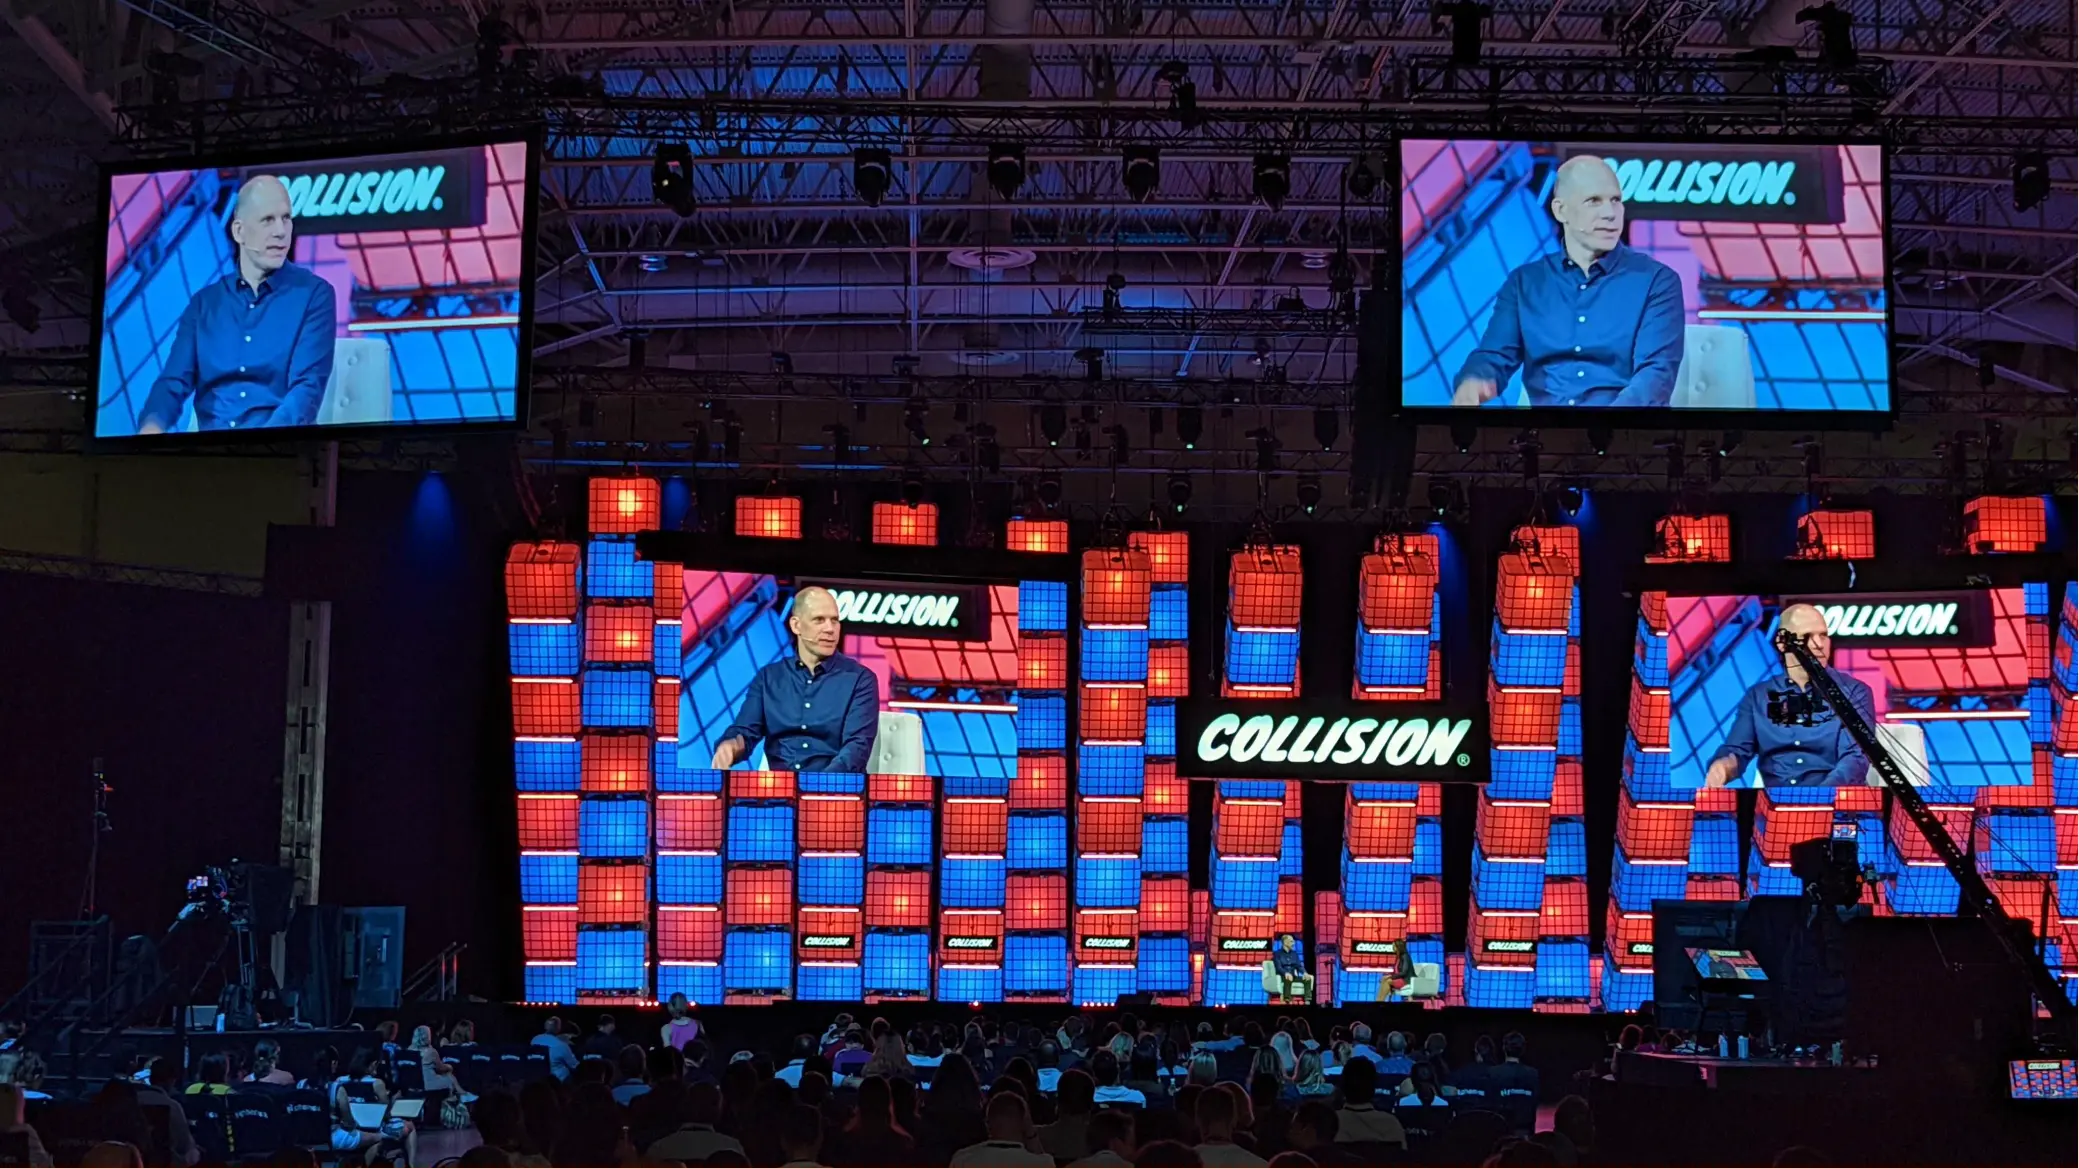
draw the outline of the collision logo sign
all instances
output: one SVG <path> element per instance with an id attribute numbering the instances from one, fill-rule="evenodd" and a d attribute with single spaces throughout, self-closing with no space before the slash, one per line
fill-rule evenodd
<path id="1" fill-rule="evenodd" d="M 331 160 L 310 163 L 247 168 L 244 175 L 273 174 L 287 187 L 296 232 L 300 235 L 330 235 L 360 232 L 482 226 L 486 220 L 486 149 L 482 146 L 406 154 Z"/>
<path id="2" fill-rule="evenodd" d="M 823 934 L 809 934 L 803 936 L 802 947 L 809 949 L 847 949 L 853 945 L 854 939 L 852 935 Z"/>
<path id="3" fill-rule="evenodd" d="M 1080 940 L 1081 948 L 1093 950 L 1110 950 L 1127 951 L 1135 948 L 1136 939 L 1128 936 L 1099 936 L 1085 935 Z"/>
<path id="4" fill-rule="evenodd" d="M 1933 593 L 1849 594 L 1782 597 L 1782 607 L 1806 603 L 1818 609 L 1825 622 L 1829 639 L 1836 648 L 1935 647 L 1980 648 L 1992 646 L 1995 634 L 1990 594 L 1982 590 Z"/>
<path id="5" fill-rule="evenodd" d="M 829 590 L 836 599 L 843 632 L 938 639 L 987 640 L 989 605 L 987 588 L 827 580 L 805 578 L 797 582 L 799 587 L 818 586 Z"/>
<path id="6" fill-rule="evenodd" d="M 945 940 L 945 947 L 949 950 L 973 950 L 994 951 L 998 945 L 998 939 L 993 936 L 948 936 Z"/>
<path id="7" fill-rule="evenodd" d="M 1206 778 L 1312 778 L 1354 780 L 1428 779 L 1475 780 L 1482 778 L 1486 745 L 1480 720 L 1469 715 L 1404 704 L 1222 701 L 1202 700 L 1179 703 L 1179 761 L 1191 776 Z"/>
<path id="8" fill-rule="evenodd" d="M 1565 157 L 1591 153 L 1602 157 L 1617 176 L 1627 218 L 1760 223 L 1840 223 L 1844 219 L 1840 150 L 1838 146 L 1790 145 L 1567 145 L 1560 149 Z"/>
<path id="9" fill-rule="evenodd" d="M 1955 602 L 1928 602 L 1915 604 L 1871 605 L 1834 605 L 1820 609 L 1830 631 L 1839 630 L 1839 637 L 1952 636 L 1959 632 L 1956 621 L 1959 605 Z"/>

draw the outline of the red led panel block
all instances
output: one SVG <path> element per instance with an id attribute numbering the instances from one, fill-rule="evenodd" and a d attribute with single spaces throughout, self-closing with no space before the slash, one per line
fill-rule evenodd
<path id="1" fill-rule="evenodd" d="M 615 735 L 587 734 L 581 740 L 581 789 L 586 792 L 635 792 L 650 790 L 653 742 L 649 735 Z"/>
<path id="2" fill-rule="evenodd" d="M 1830 806 L 1784 805 L 1771 803 L 1765 788 L 1760 795 L 1754 831 L 1754 839 L 1764 861 L 1776 864 L 1788 864 L 1792 846 L 1807 840 L 1831 836 L 1835 810 Z"/>
<path id="3" fill-rule="evenodd" d="M 945 910 L 940 915 L 939 961 L 943 964 L 981 966 L 998 966 L 1002 964 L 1006 914 L 995 910 Z"/>
<path id="4" fill-rule="evenodd" d="M 1540 934 L 1543 915 L 1535 911 L 1483 911 L 1476 908 L 1469 919 L 1467 953 L 1470 960 L 1479 966 L 1530 967 L 1535 965 L 1535 944 Z"/>
<path id="5" fill-rule="evenodd" d="M 2053 627 L 2045 621 L 2031 618 L 2024 627 L 2024 652 L 2029 675 L 2034 678 L 2051 674 L 2053 651 L 2059 654 L 2061 666 L 2068 664 L 2072 651 L 2068 648 L 2053 649 Z"/>
<path id="6" fill-rule="evenodd" d="M 1066 690 L 1068 683 L 1068 663 L 1067 642 L 1064 638 L 1025 635 L 1018 650 L 1019 684 L 1023 690 Z"/>
<path id="7" fill-rule="evenodd" d="M 1187 697 L 1189 693 L 1189 660 L 1188 647 L 1182 644 L 1162 644 L 1150 646 L 1149 661 L 1148 695 L 1155 698 L 1176 698 Z"/>
<path id="8" fill-rule="evenodd" d="M 1303 582 L 1300 553 L 1296 546 L 1268 546 L 1245 549 L 1231 557 L 1229 617 L 1234 626 L 1246 628 L 1292 629 L 1299 626 L 1303 596 Z"/>
<path id="9" fill-rule="evenodd" d="M 1608 948 L 1620 970 L 1651 970 L 1653 963 L 1653 918 L 1651 912 L 1633 913 L 1621 912 L 1614 898 L 1610 901 L 1606 921 L 1606 929 L 1609 943 Z M 1735 881 L 1726 882 L 1737 885 Z"/>
<path id="10" fill-rule="evenodd" d="M 1861 560 L 1873 559 L 1876 555 L 1874 513 L 1866 510 L 1822 510 L 1808 513 L 1799 520 L 1796 559 Z"/>
<path id="11" fill-rule="evenodd" d="M 730 868 L 725 875 L 725 913 L 727 923 L 732 926 L 784 926 L 792 923 L 794 907 L 792 870 L 784 867 L 754 868 Z"/>
<path id="12" fill-rule="evenodd" d="M 548 907 L 526 906 L 523 910 L 523 956 L 526 961 L 570 961 L 575 959 L 578 912 L 572 907 Z"/>
<path id="13" fill-rule="evenodd" d="M 1376 552 L 1363 558 L 1360 568 L 1359 610 L 1363 628 L 1374 631 L 1427 631 L 1430 627 L 1438 577 L 1437 563 L 1433 558 L 1418 551 Z"/>
<path id="14" fill-rule="evenodd" d="M 1901 805 L 1894 803 L 1888 822 L 1889 838 L 1901 861 L 1939 863 L 1939 859 Z M 1961 846 L 1968 838 L 1973 826 L 1974 810 L 1969 806 L 1930 804 L 1930 808 L 1952 839 Z"/>
<path id="15" fill-rule="evenodd" d="M 1840 787 L 1834 789 L 1834 807 L 1840 811 L 1877 813 L 1882 811 L 1886 789 L 1880 786 L 1875 787 L 1866 785 L 1858 787 Z"/>
<path id="16" fill-rule="evenodd" d="M 1082 558 L 1082 620 L 1085 625 L 1144 627 L 1149 623 L 1151 572 L 1146 554 L 1129 549 L 1105 548 L 1085 551 Z"/>
<path id="17" fill-rule="evenodd" d="M 1253 965 L 1270 956 L 1270 943 L 1276 924 L 1276 914 L 1271 911 L 1216 911 L 1211 914 L 1207 952 L 1213 964 L 1222 966 Z"/>
<path id="18" fill-rule="evenodd" d="M 590 479 L 588 486 L 588 512 L 590 533 L 594 535 L 627 535 L 660 527 L 661 501 L 661 484 L 655 479 L 643 477 L 612 477 Z"/>
<path id="19" fill-rule="evenodd" d="M 1483 789 L 1480 795 L 1475 834 L 1485 855 L 1491 858 L 1545 858 L 1548 848 L 1551 817 L 1550 804 L 1545 802 L 1498 802 L 1490 800 Z"/>
<path id="20" fill-rule="evenodd" d="M 735 533 L 739 536 L 781 539 L 801 539 L 802 501 L 796 496 L 740 496 L 735 500 L 734 523 Z"/>
<path id="21" fill-rule="evenodd" d="M 1010 807 L 1022 810 L 1057 809 L 1066 807 L 1066 757 L 1055 755 L 1021 754 L 1018 758 L 1018 773 L 1011 783 Z"/>
<path id="22" fill-rule="evenodd" d="M 1725 515 L 1697 516 L 1673 515 L 1664 518 L 1656 527 L 1658 555 L 1648 557 L 1648 563 L 1689 562 L 1725 563 L 1731 561 L 1730 517 Z"/>
<path id="23" fill-rule="evenodd" d="M 524 851 L 575 851 L 578 847 L 578 797 L 567 794 L 542 795 L 534 794 L 519 794 L 517 811 L 518 847 Z"/>
<path id="24" fill-rule="evenodd" d="M 1667 605 L 1667 594 L 1663 591 L 1648 591 L 1641 593 L 1641 615 L 1650 630 L 1665 637 L 1670 632 L 1670 626 Z"/>
<path id="25" fill-rule="evenodd" d="M 1048 931 L 1065 930 L 1068 924 L 1069 906 L 1067 879 L 1064 874 L 1043 873 L 1011 874 L 1006 881 L 1004 924 L 1006 928 L 1021 931 Z"/>
<path id="26" fill-rule="evenodd" d="M 1695 809 L 1685 803 L 1635 803 L 1629 791 L 1620 784 L 1620 801 L 1617 823 L 1617 840 L 1624 854 L 1634 860 L 1687 860 L 1690 854 Z"/>
<path id="27" fill-rule="evenodd" d="M 1284 817 L 1287 821 L 1300 819 L 1302 815 L 1302 786 L 1299 781 L 1287 780 L 1284 785 L 1284 794 L 1283 801 Z"/>
<path id="28" fill-rule="evenodd" d="M 732 801 L 772 801 L 793 799 L 796 794 L 796 773 L 785 771 L 765 771 L 733 770 L 728 773 L 728 795 Z"/>
<path id="29" fill-rule="evenodd" d="M 2052 746 L 2055 753 L 2067 755 L 2079 754 L 2079 701 L 2067 697 L 2057 704 L 2057 714 L 2052 731 Z M 2061 686 L 2053 682 L 2053 694 L 2061 693 Z"/>
<path id="30" fill-rule="evenodd" d="M 1398 913 L 1352 912 L 1343 914 L 1340 926 L 1340 944 L 1344 965 L 1354 969 L 1385 969 L 1391 966 L 1392 944 L 1405 938 L 1409 932 L 1409 915 Z M 1317 939 L 1317 944 L 1327 944 Z"/>
<path id="31" fill-rule="evenodd" d="M 1422 783 L 1417 786 L 1416 813 L 1419 818 L 1435 818 L 1442 816 L 1442 795 L 1443 785 L 1439 783 Z"/>
<path id="32" fill-rule="evenodd" d="M 1106 685 L 1086 684 L 1081 687 L 1079 705 L 1079 738 L 1085 742 L 1142 742 L 1146 732 L 1147 690 L 1141 685 Z"/>
<path id="33" fill-rule="evenodd" d="M 1552 816 L 1557 817 L 1577 817 L 1585 815 L 1582 764 L 1575 760 L 1562 760 L 1556 764 L 1552 800 Z"/>
<path id="34" fill-rule="evenodd" d="M 1541 916 L 1540 932 L 1542 937 L 1586 937 L 1589 932 L 1588 888 L 1585 882 L 1577 880 L 1548 880 L 1545 885 Z"/>
<path id="35" fill-rule="evenodd" d="M 1146 763 L 1144 771 L 1142 811 L 1145 816 L 1184 816 L 1189 814 L 1189 781 L 1177 777 L 1174 761 Z"/>
<path id="36" fill-rule="evenodd" d="M 1211 907 L 1209 889 L 1193 889 L 1191 893 L 1191 927 L 1192 949 L 1201 951 L 1205 949 L 1210 931 Z"/>
<path id="37" fill-rule="evenodd" d="M 2020 497 L 1982 496 L 1966 502 L 1964 510 L 1965 543 L 1967 550 L 1980 553 L 2029 552 L 2040 551 L 2048 538 L 2047 516 L 2043 497 Z"/>
<path id="38" fill-rule="evenodd" d="M 647 866 L 640 864 L 611 864 L 581 863 L 579 869 L 579 920 L 586 924 L 643 924 L 648 918 Z"/>
<path id="39" fill-rule="evenodd" d="M 698 962 L 719 962 L 723 955 L 725 930 L 723 915 L 718 907 L 694 907 L 660 906 L 657 913 L 656 934 L 659 961 Z"/>
<path id="40" fill-rule="evenodd" d="M 676 563 L 665 562 L 652 564 L 653 586 L 653 608 L 658 621 L 680 621 L 685 607 L 685 592 L 684 587 L 685 567 Z"/>
<path id="41" fill-rule="evenodd" d="M 515 544 L 509 551 L 505 569 L 505 583 L 508 617 L 517 620 L 536 620 L 575 619 L 579 604 L 578 571 L 581 551 L 576 543 L 541 542 Z"/>
<path id="42" fill-rule="evenodd" d="M 897 502 L 880 501 L 873 504 L 871 518 L 871 538 L 873 543 L 890 545 L 933 546 L 938 543 L 939 509 L 935 503 L 922 503 L 912 506 Z"/>
<path id="43" fill-rule="evenodd" d="M 1492 742 L 1498 747 L 1518 746 L 1551 749 L 1557 746 L 1563 694 L 1558 690 L 1505 690 L 1489 684 L 1489 703 Z"/>
<path id="44" fill-rule="evenodd" d="M 1562 687 L 1563 693 L 1572 696 L 1580 696 L 1581 690 L 1580 646 L 1577 642 L 1569 642 L 1564 669 Z"/>
<path id="45" fill-rule="evenodd" d="M 1648 688 L 1634 675 L 1631 682 L 1629 728 L 1638 745 L 1643 748 L 1665 748 L 1669 747 L 1670 695 L 1669 690 Z"/>
<path id="46" fill-rule="evenodd" d="M 1423 687 L 1364 686 L 1353 680 L 1352 697 L 1360 701 L 1409 702 L 1439 702 L 1442 697 L 1441 656 L 1433 645 L 1429 655 L 1427 679 Z"/>
<path id="47" fill-rule="evenodd" d="M 1076 842 L 1078 855 L 1119 855 L 1138 856 L 1141 850 L 1142 802 L 1138 799 L 1085 799 L 1078 802 L 1076 825 Z"/>
<path id="48" fill-rule="evenodd" d="M 1581 561 L 1580 529 L 1569 525 L 1524 525 L 1517 528 L 1512 535 L 1517 547 L 1549 559 L 1561 557 L 1577 574 Z"/>
<path id="49" fill-rule="evenodd" d="M 1190 929 L 1191 895 L 1187 877 L 1144 877 L 1142 881 L 1142 898 L 1140 906 L 1140 926 L 1143 933 L 1184 933 Z"/>
<path id="50" fill-rule="evenodd" d="M 680 795 L 666 794 L 658 796 L 655 802 L 655 845 L 659 851 L 712 853 L 721 851 L 724 835 L 725 815 L 721 798 L 711 795 Z"/>
<path id="51" fill-rule="evenodd" d="M 990 798 L 950 798 L 943 802 L 941 814 L 941 847 L 943 855 L 999 857 L 1005 855 L 1007 844 L 1007 801 Z"/>
<path id="52" fill-rule="evenodd" d="M 1417 935 L 1439 935 L 1443 933 L 1444 925 L 1442 880 L 1434 878 L 1418 878 L 1412 881 L 1409 920 L 1409 933 Z"/>
<path id="53" fill-rule="evenodd" d="M 1304 937 L 1304 892 L 1302 882 L 1296 879 L 1288 879 L 1280 882 L 1273 936 L 1289 933 L 1297 938 Z"/>
<path id="54" fill-rule="evenodd" d="M 865 840 L 865 803 L 860 797 L 840 795 L 806 795 L 801 798 L 797 811 L 797 848 L 804 853 L 858 853 L 863 851 Z"/>
<path id="55" fill-rule="evenodd" d="M 652 660 L 654 643 L 654 612 L 649 605 L 625 605 L 594 602 L 585 608 L 584 657 L 587 662 L 620 663 L 644 663 Z"/>
<path id="56" fill-rule="evenodd" d="M 656 738 L 667 741 L 674 741 L 678 738 L 679 714 L 680 680 L 674 677 L 658 677 L 653 682 L 653 720 Z"/>
<path id="57" fill-rule="evenodd" d="M 1069 549 L 1069 531 L 1066 521 L 1052 520 L 1011 519 L 1007 524 L 1005 548 L 1011 551 L 1050 554 L 1066 554 Z"/>
<path id="58" fill-rule="evenodd" d="M 1084 909 L 1077 912 L 1071 939 L 1074 959 L 1080 964 L 1117 965 L 1133 965 L 1138 955 L 1138 936 L 1142 931 L 1138 912 L 1133 909 Z M 1107 944 L 1123 942 L 1128 944 Z"/>
<path id="59" fill-rule="evenodd" d="M 1153 583 L 1178 584 L 1188 583 L 1189 553 L 1189 535 L 1182 531 L 1138 531 L 1129 534 L 1129 547 L 1147 556 L 1150 578 Z"/>
<path id="60" fill-rule="evenodd" d="M 1314 914 L 1316 925 L 1315 940 L 1317 951 L 1335 949 L 1340 943 L 1343 912 L 1339 892 L 1334 890 L 1316 891 Z"/>
<path id="61" fill-rule="evenodd" d="M 1276 857 L 1280 855 L 1285 815 L 1283 802 L 1262 801 L 1246 799 L 1221 799 L 1216 802 L 1215 851 L 1224 858 L 1249 857 Z"/>
<path id="62" fill-rule="evenodd" d="M 1700 813 L 1733 814 L 1738 810 L 1738 789 L 1727 788 L 1699 788 L 1694 791 L 1695 810 Z"/>
<path id="63" fill-rule="evenodd" d="M 870 774 L 867 778 L 867 793 L 869 801 L 875 804 L 929 804 L 935 797 L 934 782 L 931 777 L 881 774 Z"/>
<path id="64" fill-rule="evenodd" d="M 1411 858 L 1418 810 L 1414 803 L 1387 803 L 1357 800 L 1346 794 L 1346 843 L 1352 856 L 1359 858 Z"/>
<path id="65" fill-rule="evenodd" d="M 522 738 L 574 738 L 581 728 L 580 692 L 575 679 L 512 678 L 511 682 L 514 734 Z"/>
<path id="66" fill-rule="evenodd" d="M 804 907 L 799 912 L 797 923 L 797 954 L 800 960 L 808 962 L 857 962 L 862 959 L 864 931 L 861 910 L 855 907 Z"/>
<path id="67" fill-rule="evenodd" d="M 1496 603 L 1497 613 L 1504 629 L 1513 632 L 1561 632 L 1568 629 L 1575 578 L 1570 563 L 1561 558 L 1542 557 L 1517 552 L 1504 555 L 1500 560 Z"/>
<path id="68" fill-rule="evenodd" d="M 865 887 L 864 921 L 868 928 L 897 929 L 929 929 L 931 913 L 931 873 L 926 870 L 894 870 L 874 869 L 867 872 Z"/>
<path id="69" fill-rule="evenodd" d="M 1687 878 L 1685 898 L 1689 901 L 1735 901 L 1743 899 L 1738 879 L 1730 877 L 1703 877 L 1693 875 Z"/>
<path id="70" fill-rule="evenodd" d="M 2079 867 L 2079 809 L 2061 808 L 2055 811 L 2055 832 L 2056 864 L 2062 868 Z"/>

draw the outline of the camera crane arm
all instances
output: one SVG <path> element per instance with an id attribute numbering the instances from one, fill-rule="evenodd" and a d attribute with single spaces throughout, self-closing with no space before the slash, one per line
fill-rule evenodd
<path id="1" fill-rule="evenodd" d="M 1855 710 L 1847 695 L 1806 645 L 1806 636 L 1784 632 L 1777 635 L 1778 647 L 1801 665 L 1816 692 L 1861 747 L 1888 788 L 1958 884 L 1963 904 L 1989 923 L 2009 958 L 2026 970 L 2035 993 L 2061 1028 L 2068 1030 L 2079 1020 L 2079 1012 L 2067 995 L 2062 981 L 2024 940 L 2020 928 L 2026 924 L 2009 916 L 1972 862 L 1927 805 L 1878 738 L 1873 727 Z"/>

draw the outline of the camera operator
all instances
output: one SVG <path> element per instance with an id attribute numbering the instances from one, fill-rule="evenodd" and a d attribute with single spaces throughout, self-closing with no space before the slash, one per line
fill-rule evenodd
<path id="1" fill-rule="evenodd" d="M 1779 614 L 1775 643 L 1782 653 L 1784 673 L 1758 681 L 1741 699 L 1726 739 L 1709 761 L 1704 782 L 1710 787 L 1723 787 L 1742 775 L 1750 759 L 1756 761 L 1764 787 L 1834 787 L 1864 785 L 1870 764 L 1865 752 L 1822 699 L 1796 657 L 1785 646 L 1785 638 L 1802 638 L 1809 655 L 1824 667 L 1830 662 L 1831 644 L 1824 617 L 1815 606 L 1794 603 Z M 1873 697 L 1869 687 L 1846 673 L 1827 671 L 1866 723 L 1875 721 Z M 1779 723 L 1770 718 L 1771 703 L 1801 715 Z"/>

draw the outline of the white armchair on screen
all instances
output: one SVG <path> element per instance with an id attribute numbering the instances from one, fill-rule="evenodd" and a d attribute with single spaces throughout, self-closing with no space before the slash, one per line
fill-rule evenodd
<path id="1" fill-rule="evenodd" d="M 922 738 L 922 721 L 916 714 L 902 711 L 881 711 L 878 716 L 878 729 L 874 749 L 867 767 L 867 773 L 881 775 L 923 775 L 925 771 L 925 753 Z"/>
<path id="2" fill-rule="evenodd" d="M 319 425 L 358 425 L 390 422 L 393 418 L 390 352 L 387 342 L 380 338 L 344 337 L 335 341 L 333 366 L 315 420 Z"/>
<path id="3" fill-rule="evenodd" d="M 1879 721 L 1874 725 L 1878 741 L 1893 758 L 1909 782 L 1916 787 L 1929 785 L 1933 780 L 1927 757 L 1924 728 L 1916 723 Z M 1872 765 L 1865 779 L 1868 785 L 1882 787 L 1884 782 L 1879 772 Z"/>
<path id="4" fill-rule="evenodd" d="M 1684 352 L 1670 400 L 1672 407 L 1695 409 L 1754 409 L 1756 404 L 1753 367 L 1746 332 L 1736 327 L 1691 324 L 1685 327 Z"/>

